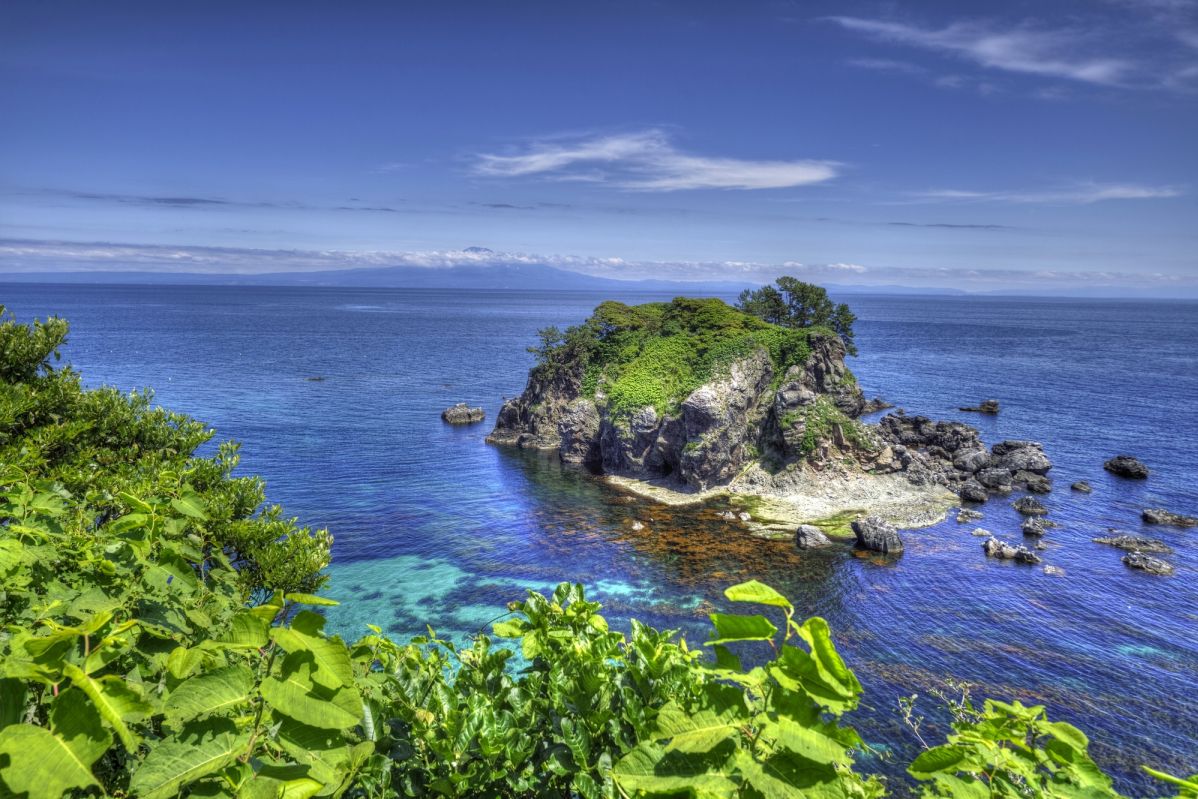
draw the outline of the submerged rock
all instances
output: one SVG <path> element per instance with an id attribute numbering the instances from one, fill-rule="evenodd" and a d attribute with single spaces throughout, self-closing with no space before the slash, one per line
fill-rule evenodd
<path id="1" fill-rule="evenodd" d="M 644 524 L 638 520 L 632 520 L 630 526 L 633 531 L 640 531 L 646 528 Z"/>
<path id="2" fill-rule="evenodd" d="M 1104 462 L 1104 469 L 1109 472 L 1118 476 L 1131 479 L 1144 479 L 1149 476 L 1150 470 L 1142 461 L 1132 456 L 1120 454 Z"/>
<path id="3" fill-rule="evenodd" d="M 1125 534 L 1094 538 L 1093 542 L 1113 546 L 1125 550 L 1149 553 L 1170 554 L 1173 550 L 1161 540 Z"/>
<path id="4" fill-rule="evenodd" d="M 1027 516 L 1040 516 L 1047 515 L 1048 509 L 1038 500 L 1033 497 L 1025 496 L 1013 503 L 1014 509 L 1021 514 Z"/>
<path id="5" fill-rule="evenodd" d="M 1051 576 L 1063 577 L 1066 573 L 1063 568 L 1051 565 L 1046 565 L 1042 568 L 1045 574 Z"/>
<path id="6" fill-rule="evenodd" d="M 862 407 L 861 414 L 863 415 L 875 413 L 880 411 L 894 408 L 895 406 L 880 397 L 874 397 L 873 399 L 865 401 Z"/>
<path id="7" fill-rule="evenodd" d="M 1071 490 L 1082 493 L 1090 494 L 1093 491 L 1092 486 L 1086 481 L 1078 481 L 1071 484 Z"/>
<path id="8" fill-rule="evenodd" d="M 1024 535 L 1037 537 L 1045 535 L 1048 529 L 1052 527 L 1057 527 L 1056 523 L 1040 517 L 1032 517 L 1024 520 L 1021 526 L 1021 531 Z"/>
<path id="9" fill-rule="evenodd" d="M 1143 509 L 1141 516 L 1144 522 L 1149 524 L 1166 525 L 1181 527 L 1192 527 L 1198 525 L 1198 519 L 1192 517 L 1174 513 L 1164 509 L 1158 508 Z"/>
<path id="10" fill-rule="evenodd" d="M 999 404 L 998 400 L 992 399 L 985 399 L 978 406 L 968 407 L 960 407 L 959 410 L 967 412 L 975 412 L 993 415 L 999 413 Z"/>
<path id="11" fill-rule="evenodd" d="M 956 521 L 959 523 L 976 520 L 983 518 L 984 514 L 978 511 L 970 509 L 962 508 L 957 512 Z"/>
<path id="12" fill-rule="evenodd" d="M 960 487 L 958 492 L 961 499 L 972 502 L 984 502 L 988 499 L 989 495 L 986 489 L 976 480 L 971 479 L 964 482 Z"/>
<path id="13" fill-rule="evenodd" d="M 446 422 L 450 424 L 470 424 L 483 421 L 485 417 L 485 411 L 480 407 L 470 407 L 465 403 L 458 403 L 444 410 L 441 414 L 441 418 Z"/>
<path id="14" fill-rule="evenodd" d="M 1143 570 L 1150 573 L 1160 575 L 1171 575 L 1174 571 L 1174 567 L 1166 561 L 1151 556 L 1139 551 L 1133 551 L 1123 557 L 1122 561 L 1127 567 Z"/>
<path id="15" fill-rule="evenodd" d="M 891 525 L 880 518 L 872 516 L 853 521 L 851 526 L 856 536 L 857 544 L 861 548 L 886 554 L 902 553 L 904 547 L 896 529 Z"/>
<path id="16" fill-rule="evenodd" d="M 983 549 L 987 556 L 995 558 L 1013 560 L 1020 563 L 1035 564 L 1041 561 L 1040 557 L 1031 550 L 1024 546 L 1011 544 L 1000 540 L 995 537 L 990 537 L 983 545 Z"/>
<path id="17" fill-rule="evenodd" d="M 795 546 L 799 549 L 806 549 L 824 547 L 832 543 L 830 539 L 825 535 L 821 529 L 813 525 L 804 524 L 797 527 L 795 538 Z"/>
<path id="18" fill-rule="evenodd" d="M 983 537 L 994 538 L 993 533 L 990 531 L 980 527 L 976 527 L 971 531 L 971 535 L 978 537 Z"/>

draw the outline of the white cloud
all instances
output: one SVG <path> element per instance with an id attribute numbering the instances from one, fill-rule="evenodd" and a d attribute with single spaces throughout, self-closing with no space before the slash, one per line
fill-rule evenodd
<path id="1" fill-rule="evenodd" d="M 1173 186 L 1152 186 L 1132 184 L 1116 184 L 1084 183 L 1069 187 L 1041 190 L 999 191 L 980 191 L 949 189 L 938 189 L 914 193 L 913 197 L 917 200 L 936 202 L 960 201 L 965 202 L 1001 202 L 1023 204 L 1043 204 L 1082 205 L 1111 200 L 1157 199 L 1177 197 L 1184 193 L 1180 188 Z"/>
<path id="2" fill-rule="evenodd" d="M 651 129 L 639 132 L 534 143 L 513 154 L 481 154 L 477 156 L 474 173 L 489 177 L 514 177 L 537 176 L 549 179 L 608 183 L 627 190 L 661 192 L 697 189 L 728 189 L 749 190 L 785 188 L 819 183 L 837 177 L 838 163 L 821 160 L 757 160 L 691 155 L 678 150 L 663 131 Z"/>
<path id="3" fill-rule="evenodd" d="M 939 29 L 928 29 L 898 22 L 854 17 L 839 16 L 830 18 L 847 29 L 878 39 L 954 55 L 984 67 L 1013 72 L 1066 79 L 1101 85 L 1120 86 L 1130 84 L 1138 71 L 1138 65 L 1129 59 L 1104 55 L 1082 55 L 1077 52 L 1078 42 L 1088 38 L 1083 32 L 1069 29 L 1049 30 L 1022 27 L 1003 29 L 989 23 L 973 22 L 955 22 Z"/>

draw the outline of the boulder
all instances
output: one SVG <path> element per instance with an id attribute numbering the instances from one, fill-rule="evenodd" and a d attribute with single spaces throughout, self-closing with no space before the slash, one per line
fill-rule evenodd
<path id="1" fill-rule="evenodd" d="M 1018 563 L 1035 564 L 1040 562 L 1040 557 L 1027 547 L 1014 545 L 1000 540 L 991 536 L 983 545 L 983 549 L 987 556 L 1000 559 L 1013 560 Z"/>
<path id="2" fill-rule="evenodd" d="M 1160 575 L 1171 575 L 1174 570 L 1173 566 L 1164 560 L 1151 556 L 1139 551 L 1133 551 L 1123 557 L 1122 561 L 1127 567 L 1143 570 L 1150 573 Z"/>
<path id="3" fill-rule="evenodd" d="M 1039 537 L 1044 535 L 1049 527 L 1055 526 L 1055 524 L 1041 517 L 1032 517 L 1024 520 L 1021 526 L 1021 532 L 1025 535 Z"/>
<path id="4" fill-rule="evenodd" d="M 877 517 L 870 516 L 852 522 L 851 526 L 856 536 L 857 544 L 861 548 L 886 554 L 902 553 L 904 547 L 896 529 L 885 521 Z"/>
<path id="5" fill-rule="evenodd" d="M 1157 539 L 1123 534 L 1094 538 L 1094 542 L 1107 545 L 1126 550 L 1149 553 L 1170 554 L 1173 550 L 1163 542 Z"/>
<path id="6" fill-rule="evenodd" d="M 1016 471 L 1012 477 L 1013 485 L 1024 489 L 1033 493 L 1046 494 L 1051 491 L 1052 484 L 1051 479 L 1043 475 L 1025 471 Z"/>
<path id="7" fill-rule="evenodd" d="M 1048 509 L 1038 500 L 1033 497 L 1025 496 L 1013 503 L 1014 509 L 1021 514 L 1027 516 L 1042 516 L 1048 514 Z"/>
<path id="8" fill-rule="evenodd" d="M 1001 467 L 991 467 L 979 471 L 976 476 L 977 481 L 988 490 L 1003 493 L 1010 493 L 1013 489 L 1012 474 L 1008 469 Z"/>
<path id="9" fill-rule="evenodd" d="M 990 454 L 984 446 L 977 446 L 959 450 L 954 454 L 952 461 L 954 468 L 971 473 L 990 465 Z"/>
<path id="10" fill-rule="evenodd" d="M 957 512 L 956 521 L 959 523 L 976 520 L 983 518 L 983 514 L 981 512 L 969 509 L 963 508 Z"/>
<path id="11" fill-rule="evenodd" d="M 718 514 L 720 518 L 729 521 L 733 521 L 737 520 L 737 516 L 734 512 L 725 510 Z"/>
<path id="12" fill-rule="evenodd" d="M 864 401 L 861 412 L 862 416 L 863 415 L 879 412 L 885 410 L 894 408 L 893 404 L 887 402 L 880 397 L 874 397 L 873 399 Z"/>
<path id="13" fill-rule="evenodd" d="M 813 525 L 804 524 L 797 527 L 795 539 L 795 546 L 799 549 L 808 549 L 828 546 L 832 543 L 823 532 L 821 529 Z"/>
<path id="14" fill-rule="evenodd" d="M 1144 479 L 1149 476 L 1150 470 L 1142 461 L 1132 456 L 1120 454 L 1104 462 L 1104 469 L 1118 476 L 1131 479 Z"/>
<path id="15" fill-rule="evenodd" d="M 989 496 L 987 490 L 976 480 L 970 479 L 961 484 L 958 490 L 958 493 L 961 499 L 972 502 L 985 502 Z"/>
<path id="16" fill-rule="evenodd" d="M 1090 484 L 1086 481 L 1076 481 L 1070 485 L 1072 491 L 1089 494 L 1093 490 Z"/>
<path id="17" fill-rule="evenodd" d="M 1023 441 L 1005 441 L 995 445 L 992 450 L 994 457 L 998 459 L 998 464 L 1012 472 L 1028 472 L 1039 475 L 1044 475 L 1052 468 L 1052 464 L 1043 451 L 1041 445 L 1037 442 Z"/>
<path id="18" fill-rule="evenodd" d="M 1063 568 L 1051 565 L 1045 565 L 1043 568 L 1044 573 L 1050 576 L 1063 577 L 1066 573 Z"/>
<path id="19" fill-rule="evenodd" d="M 442 411 L 441 418 L 447 423 L 456 425 L 471 424 L 483 421 L 485 417 L 485 411 L 480 407 L 470 407 L 465 403 L 458 403 Z"/>
<path id="20" fill-rule="evenodd" d="M 640 531 L 646 528 L 644 524 L 638 520 L 632 520 L 630 526 L 633 531 Z"/>
<path id="21" fill-rule="evenodd" d="M 968 407 L 960 407 L 959 410 L 969 412 L 975 412 L 987 414 L 998 414 L 1000 406 L 998 400 L 992 399 L 985 399 L 978 406 Z"/>
<path id="22" fill-rule="evenodd" d="M 1143 510 L 1141 516 L 1144 522 L 1149 524 L 1166 525 L 1181 527 L 1192 527 L 1198 525 L 1198 518 L 1177 514 L 1161 508 L 1149 508 Z"/>
<path id="23" fill-rule="evenodd" d="M 983 528 L 977 527 L 971 531 L 971 535 L 977 537 L 984 537 L 993 538 L 993 533 Z"/>

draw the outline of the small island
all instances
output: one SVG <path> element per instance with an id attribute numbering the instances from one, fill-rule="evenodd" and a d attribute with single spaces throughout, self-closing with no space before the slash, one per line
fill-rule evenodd
<path id="1" fill-rule="evenodd" d="M 1005 441 L 988 450 L 973 427 L 893 412 L 874 426 L 858 421 L 868 405 L 844 357 L 854 350 L 851 313 L 845 305 L 833 305 L 822 288 L 783 277 L 777 286 L 743 293 L 736 308 L 718 299 L 677 298 L 670 302 L 630 306 L 611 301 L 601 304 L 584 323 L 564 331 L 543 329 L 525 392 L 504 404 L 488 443 L 557 452 L 564 461 L 589 467 L 622 488 L 668 504 L 695 503 L 730 494 L 751 512 L 756 533 L 793 536 L 797 524 L 814 523 L 831 535 L 851 538 L 850 520 L 868 514 L 907 529 L 934 524 L 963 499 L 979 501 L 1017 489 L 1048 491 L 1050 462 L 1036 441 Z"/>

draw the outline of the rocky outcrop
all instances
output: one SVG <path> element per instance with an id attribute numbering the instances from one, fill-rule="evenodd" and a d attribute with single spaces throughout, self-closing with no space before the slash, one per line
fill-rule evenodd
<path id="1" fill-rule="evenodd" d="M 1104 469 L 1109 472 L 1118 476 L 1131 479 L 1144 479 L 1149 476 L 1150 470 L 1142 461 L 1132 456 L 1120 454 L 1104 462 Z"/>
<path id="2" fill-rule="evenodd" d="M 864 402 L 861 413 L 863 415 L 875 413 L 886 410 L 896 407 L 882 398 L 875 396 L 874 398 Z"/>
<path id="3" fill-rule="evenodd" d="M 1027 536 L 1040 537 L 1046 534 L 1047 530 L 1058 525 L 1054 522 L 1047 520 L 1042 517 L 1031 517 L 1025 519 L 1021 525 L 1021 532 Z"/>
<path id="4" fill-rule="evenodd" d="M 960 411 L 969 412 L 975 412 L 993 415 L 998 414 L 1000 407 L 998 400 L 992 399 L 985 399 L 978 406 L 964 407 L 959 408 Z"/>
<path id="5" fill-rule="evenodd" d="M 1025 516 L 1042 516 L 1047 515 L 1048 509 L 1040 502 L 1033 497 L 1027 496 L 1016 501 L 1013 506 L 1016 511 Z"/>
<path id="6" fill-rule="evenodd" d="M 1077 481 L 1072 483 L 1070 487 L 1072 491 L 1088 494 L 1093 492 L 1092 486 L 1086 481 Z"/>
<path id="7" fill-rule="evenodd" d="M 797 527 L 795 538 L 795 545 L 797 549 L 808 549 L 825 547 L 831 545 L 831 540 L 825 535 L 821 529 L 813 525 L 804 524 Z"/>
<path id="8" fill-rule="evenodd" d="M 1172 549 L 1161 540 L 1124 534 L 1110 536 L 1093 538 L 1094 542 L 1107 545 L 1126 550 L 1162 554 L 1172 554 Z"/>
<path id="9" fill-rule="evenodd" d="M 943 484 L 969 502 L 983 502 L 992 494 L 1006 494 L 1018 489 L 1046 492 L 1052 486 L 1046 474 L 1053 466 L 1039 442 L 1009 439 L 987 449 L 976 429 L 959 422 L 935 421 L 922 416 L 909 416 L 900 412 L 886 416 L 879 422 L 879 432 L 893 456 L 888 468 L 905 471 L 913 482 Z"/>
<path id="10" fill-rule="evenodd" d="M 1198 525 L 1198 518 L 1177 514 L 1162 508 L 1149 508 L 1142 511 L 1141 518 L 1145 523 L 1159 525 L 1166 525 L 1180 527 L 1192 527 Z"/>
<path id="11" fill-rule="evenodd" d="M 683 399 L 675 413 L 661 413 L 650 404 L 623 415 L 612 414 L 601 384 L 589 397 L 583 387 L 585 370 L 580 367 L 539 367 L 531 372 L 524 393 L 504 403 L 488 443 L 558 451 L 564 461 L 588 465 L 608 473 L 648 481 L 665 479 L 689 489 L 701 491 L 728 483 L 766 453 L 781 463 L 826 461 L 839 453 L 861 451 L 862 457 L 873 457 L 837 425 L 814 437 L 815 410 L 833 409 L 845 421 L 855 420 L 866 404 L 860 390 L 844 363 L 845 348 L 837 336 L 812 336 L 807 361 L 777 376 L 768 353 L 760 348 L 739 359 Z"/>
<path id="12" fill-rule="evenodd" d="M 460 425 L 477 423 L 485 420 L 485 412 L 483 408 L 479 407 L 470 407 L 465 403 L 459 403 L 444 410 L 441 414 L 442 420 L 450 424 Z"/>
<path id="13" fill-rule="evenodd" d="M 956 518 L 957 523 L 964 523 L 970 521 L 982 519 L 983 515 L 982 513 L 971 509 L 963 508 L 958 511 Z"/>
<path id="14" fill-rule="evenodd" d="M 986 555 L 993 558 L 1013 560 L 1018 563 L 1035 564 L 1040 562 L 1041 558 L 1025 546 L 1011 544 L 1000 540 L 994 536 L 984 541 L 983 548 Z"/>
<path id="15" fill-rule="evenodd" d="M 1139 551 L 1133 551 L 1123 557 L 1122 562 L 1128 567 L 1142 570 L 1157 575 L 1171 575 L 1174 571 L 1174 567 L 1164 560 L 1151 556 Z"/>
<path id="16" fill-rule="evenodd" d="M 902 541 L 894 527 L 882 519 L 875 517 L 867 517 L 852 522 L 851 526 L 856 536 L 857 546 L 863 549 L 888 554 L 894 554 L 901 553 L 904 548 Z"/>

